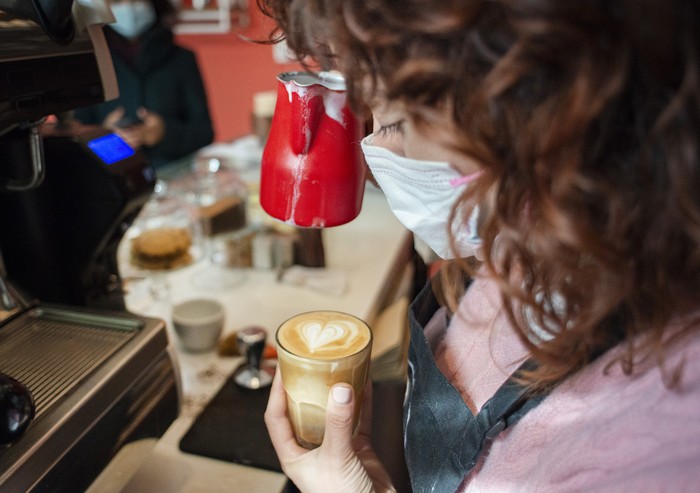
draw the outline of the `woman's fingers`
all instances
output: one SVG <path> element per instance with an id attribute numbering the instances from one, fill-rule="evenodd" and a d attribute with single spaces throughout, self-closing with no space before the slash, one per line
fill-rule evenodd
<path id="1" fill-rule="evenodd" d="M 306 450 L 298 445 L 294 437 L 293 431 L 288 417 L 286 395 L 283 386 L 279 368 L 275 373 L 270 391 L 270 395 L 264 417 L 265 423 L 274 448 L 283 467 L 289 461 L 295 458 Z"/>
<path id="2" fill-rule="evenodd" d="M 265 421 L 274 447 L 284 471 L 301 491 L 316 492 L 339 491 L 350 491 L 365 492 L 374 491 L 376 486 L 383 490 L 392 491 L 391 482 L 372 450 L 368 439 L 359 452 L 355 450 L 353 442 L 353 425 L 356 401 L 352 387 L 344 382 L 334 385 L 328 395 L 327 404 L 325 437 L 321 446 L 313 450 L 307 450 L 296 443 L 288 416 L 287 400 L 278 368 L 272 384 L 265 416 Z"/>
<path id="3" fill-rule="evenodd" d="M 352 444 L 353 426 L 353 421 L 355 402 L 354 393 L 352 387 L 345 383 L 339 383 L 332 387 L 328 397 L 326 415 L 326 426 L 323 445 L 324 450 L 331 457 L 338 459 L 353 455 L 354 452 Z"/>

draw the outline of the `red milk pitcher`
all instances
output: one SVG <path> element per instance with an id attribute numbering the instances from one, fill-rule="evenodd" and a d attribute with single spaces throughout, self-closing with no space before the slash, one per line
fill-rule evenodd
<path id="1" fill-rule="evenodd" d="M 363 125 L 348 107 L 344 79 L 340 74 L 332 73 L 289 72 L 278 75 L 278 94 L 273 118 L 261 165 L 260 200 L 262 208 L 273 217 L 295 226 L 317 228 L 341 225 L 354 219 L 360 213 L 365 184 L 365 167 L 360 144 L 363 134 Z"/>

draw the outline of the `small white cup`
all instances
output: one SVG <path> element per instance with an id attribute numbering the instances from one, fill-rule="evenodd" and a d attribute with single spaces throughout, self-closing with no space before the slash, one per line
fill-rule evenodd
<path id="1" fill-rule="evenodd" d="M 174 329 L 183 348 L 188 351 L 195 352 L 210 350 L 216 347 L 224 326 L 225 310 L 221 303 L 213 299 L 193 299 L 175 305 L 172 310 L 172 318 Z"/>

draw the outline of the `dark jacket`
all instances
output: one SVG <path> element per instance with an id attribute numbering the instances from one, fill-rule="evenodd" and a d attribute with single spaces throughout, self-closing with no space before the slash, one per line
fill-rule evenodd
<path id="1" fill-rule="evenodd" d="M 165 131 L 163 140 L 154 147 L 142 149 L 150 163 L 156 167 L 191 153 L 212 142 L 214 134 L 204 86 L 194 52 L 174 44 L 172 32 L 157 24 L 142 36 L 137 51 L 130 53 L 133 49 L 127 40 L 108 27 L 105 30 L 114 64 L 120 93 L 117 99 L 75 111 L 75 118 L 85 124 L 101 124 L 108 113 L 120 106 L 125 107 L 127 117 L 136 118 L 137 108 L 143 107 L 160 115 L 164 119 Z"/>

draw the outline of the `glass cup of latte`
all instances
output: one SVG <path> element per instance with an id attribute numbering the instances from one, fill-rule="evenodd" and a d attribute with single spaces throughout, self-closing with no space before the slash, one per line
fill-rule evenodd
<path id="1" fill-rule="evenodd" d="M 287 397 L 289 415 L 297 442 L 304 447 L 311 449 L 320 445 L 323 441 L 327 400 L 330 389 L 336 383 L 344 382 L 352 385 L 356 398 L 354 426 L 357 426 L 364 385 L 367 377 L 372 343 L 372 334 L 368 325 L 357 317 L 337 311 L 313 311 L 297 315 L 282 323 L 276 333 L 279 367 Z"/>

